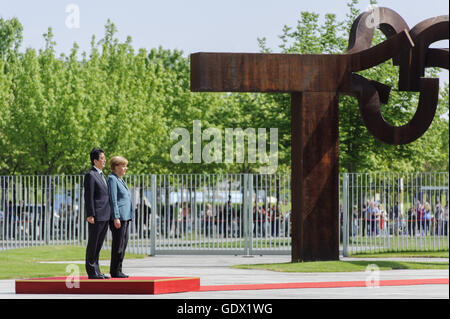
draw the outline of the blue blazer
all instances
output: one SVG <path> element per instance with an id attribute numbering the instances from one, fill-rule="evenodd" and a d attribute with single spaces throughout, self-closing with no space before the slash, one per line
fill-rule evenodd
<path id="1" fill-rule="evenodd" d="M 128 188 L 123 179 L 119 179 L 117 175 L 112 172 L 109 176 L 107 181 L 109 190 L 111 211 L 111 219 L 117 218 L 123 221 L 131 220 L 134 216 L 134 212 L 132 207 L 131 194 Z"/>

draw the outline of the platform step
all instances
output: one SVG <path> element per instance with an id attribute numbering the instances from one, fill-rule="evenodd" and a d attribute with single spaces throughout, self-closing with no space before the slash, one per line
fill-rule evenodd
<path id="1" fill-rule="evenodd" d="M 72 277 L 55 277 L 15 280 L 15 288 L 16 294 L 161 294 L 196 291 L 200 291 L 200 278 L 196 277 L 137 277 L 121 278 L 99 279 L 90 279 L 86 276 L 82 276 L 75 282 Z"/>

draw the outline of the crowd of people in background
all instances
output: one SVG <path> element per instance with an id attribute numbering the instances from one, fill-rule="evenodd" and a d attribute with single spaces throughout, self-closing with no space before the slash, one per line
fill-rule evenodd
<path id="1" fill-rule="evenodd" d="M 242 214 L 242 204 L 233 204 L 229 201 L 225 203 L 198 203 L 194 210 L 194 204 L 188 201 L 171 203 L 166 213 L 165 205 L 158 205 L 158 210 L 156 215 L 157 231 L 166 237 L 181 237 L 193 232 L 213 237 L 241 237 L 243 233 L 244 221 Z M 7 206 L 6 213 L 1 216 L 0 220 L 4 221 L 3 225 L 4 229 L 2 233 L 14 238 L 18 230 L 35 235 L 32 237 L 39 237 L 39 227 L 44 223 L 48 222 L 51 235 L 60 238 L 64 238 L 70 235 L 77 235 L 80 230 L 80 213 L 78 202 L 72 205 L 61 202 L 56 210 L 51 209 L 51 214 L 45 214 L 43 207 L 39 206 L 35 215 L 36 208 L 29 205 L 25 205 L 23 201 L 15 205 L 10 201 Z M 252 231 L 254 237 L 290 237 L 290 210 L 282 209 L 280 204 L 265 204 L 253 205 L 252 218 Z M 152 209 L 148 199 L 144 198 L 134 207 L 135 219 L 132 229 L 137 230 L 145 237 L 149 237 Z"/>
<path id="2" fill-rule="evenodd" d="M 437 235 L 447 236 L 449 215 L 448 204 L 442 205 L 438 200 L 433 206 L 428 202 L 417 201 L 408 207 L 402 208 L 398 202 L 387 210 L 382 203 L 372 200 L 368 200 L 361 206 L 353 206 L 350 231 L 356 236 L 407 235 L 414 236 Z M 189 201 L 171 203 L 166 214 L 164 205 L 158 205 L 158 210 L 156 218 L 158 232 L 165 237 L 181 237 L 195 232 L 209 237 L 223 238 L 228 237 L 242 237 L 244 230 L 244 222 L 241 210 L 243 205 L 233 204 L 229 201 L 225 203 L 198 203 L 196 207 Z M 291 212 L 288 207 L 273 203 L 254 204 L 252 212 L 251 227 L 254 237 L 289 237 Z M 14 238 L 17 231 L 23 230 L 28 233 L 39 235 L 40 218 L 45 218 L 41 207 L 29 207 L 22 201 L 15 205 L 10 201 L 1 219 L 5 221 L 3 233 Z M 49 215 L 50 229 L 53 235 L 65 236 L 66 232 L 78 234 L 79 209 L 78 202 L 71 206 L 61 202 L 58 210 Z M 150 236 L 151 208 L 150 202 L 145 198 L 135 206 L 135 219 L 132 229 L 137 230 L 145 237 Z M 341 227 L 343 222 L 342 207 L 341 208 Z"/>
<path id="3" fill-rule="evenodd" d="M 216 204 L 206 203 L 203 205 L 198 205 L 193 213 L 194 207 L 188 202 L 176 203 L 170 206 L 168 215 L 165 214 L 164 206 L 160 207 L 160 212 L 157 216 L 160 227 L 160 232 L 166 237 L 173 236 L 177 237 L 192 233 L 194 231 L 199 234 L 214 237 L 241 237 L 243 233 L 244 221 L 241 212 L 242 205 L 234 205 L 229 201 L 224 204 Z M 290 211 L 283 212 L 280 205 L 270 204 L 254 206 L 252 214 L 252 232 L 255 237 L 269 237 L 290 236 L 289 226 L 290 216 Z"/>
<path id="4" fill-rule="evenodd" d="M 354 235 L 369 236 L 378 236 L 388 234 L 405 234 L 413 236 L 438 235 L 448 236 L 448 222 L 449 216 L 448 203 L 443 207 L 438 200 L 433 208 L 427 200 L 423 203 L 418 200 L 415 204 L 408 208 L 403 213 L 398 201 L 388 213 L 381 202 L 367 200 L 359 210 L 356 204 L 353 208 L 352 231 Z M 341 225 L 342 223 L 342 211 L 341 213 Z"/>

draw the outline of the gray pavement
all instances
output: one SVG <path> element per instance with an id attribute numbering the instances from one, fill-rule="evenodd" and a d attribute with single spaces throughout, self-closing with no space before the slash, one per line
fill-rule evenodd
<path id="1" fill-rule="evenodd" d="M 189 276 L 200 277 L 201 285 L 261 284 L 268 283 L 345 281 L 364 281 L 374 277 L 375 273 L 362 272 L 324 273 L 285 273 L 262 270 L 254 270 L 232 269 L 230 265 L 245 264 L 272 263 L 290 262 L 290 256 L 256 256 L 252 257 L 203 255 L 190 256 L 161 255 L 142 259 L 125 259 L 124 264 L 124 272 L 132 276 Z M 83 299 L 87 298 L 110 299 L 191 299 L 195 300 L 210 299 L 337 299 L 449 299 L 449 285 L 426 285 L 350 288 L 319 288 L 230 291 L 194 292 L 157 295 L 63 295 L 33 295 L 15 294 L 14 285 L 14 280 L 0 280 L 0 299 Z M 445 278 L 449 278 L 449 274 L 448 270 L 396 270 L 379 272 L 379 280 Z M 78 264 L 82 270 L 85 264 L 81 261 L 75 261 L 71 263 Z M 380 259 L 370 258 L 374 265 Z M 108 265 L 109 261 L 104 261 L 101 265 Z M 424 261 L 423 258 L 411 259 L 406 259 Z M 354 260 L 350 258 L 341 258 L 345 260 Z M 433 259 L 435 261 L 447 259 Z"/>

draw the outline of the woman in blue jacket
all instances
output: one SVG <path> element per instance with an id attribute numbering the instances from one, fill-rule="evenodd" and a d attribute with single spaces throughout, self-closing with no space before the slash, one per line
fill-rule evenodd
<path id="1" fill-rule="evenodd" d="M 133 218 L 133 211 L 131 197 L 131 193 L 124 181 L 123 178 L 127 170 L 128 160 L 120 156 L 116 156 L 110 159 L 111 173 L 108 178 L 108 186 L 110 198 L 111 214 L 110 226 L 112 233 L 111 261 L 110 266 L 110 273 L 112 278 L 125 278 L 129 277 L 122 272 L 122 265 L 129 236 L 129 226 L 130 222 Z"/>

